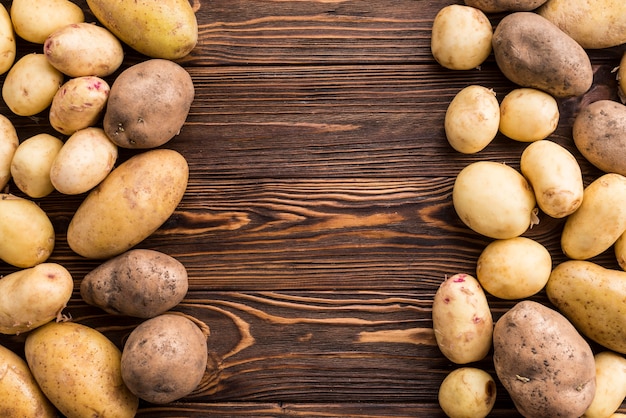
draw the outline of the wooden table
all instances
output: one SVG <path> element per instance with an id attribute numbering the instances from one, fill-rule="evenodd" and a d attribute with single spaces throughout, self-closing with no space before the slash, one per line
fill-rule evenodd
<path id="1" fill-rule="evenodd" d="M 499 135 L 488 148 L 476 155 L 459 155 L 447 143 L 442 126 L 449 100 L 464 86 L 478 84 L 493 88 L 500 99 L 515 86 L 502 76 L 491 56 L 480 69 L 458 72 L 442 69 L 430 54 L 430 30 L 435 14 L 453 0 L 283 0 L 194 0 L 199 26 L 199 46 L 180 63 L 192 74 L 197 94 L 182 133 L 164 146 L 182 152 L 190 164 L 190 180 L 185 197 L 171 219 L 137 247 L 156 249 L 176 257 L 186 266 L 190 279 L 189 296 L 175 309 L 193 316 L 211 326 L 209 345 L 217 373 L 208 375 L 192 395 L 170 405 L 156 406 L 141 402 L 139 417 L 274 417 L 278 416 L 355 417 L 444 417 L 436 401 L 439 384 L 456 366 L 443 357 L 435 344 L 431 319 L 432 298 L 444 277 L 460 272 L 474 274 L 477 257 L 490 240 L 472 232 L 459 221 L 450 201 L 455 175 L 468 163 L 482 159 L 503 162 L 517 169 L 523 145 Z M 74 275 L 77 289 L 65 312 L 78 322 L 98 328 L 120 346 L 139 320 L 111 316 L 83 303 L 77 290 L 82 277 L 100 262 L 80 258 L 70 250 L 64 238 L 70 218 L 84 196 L 64 196 L 56 193 L 36 201 L 48 212 L 57 232 L 57 243 L 50 261 L 61 263 Z M 550 139 L 567 147 L 579 158 L 587 183 L 600 174 L 576 152 L 571 137 L 572 121 L 581 105 L 604 97 L 617 100 L 614 70 L 623 50 L 590 51 L 597 81 L 585 96 L 560 101 L 561 123 Z M 562 222 L 541 215 L 541 223 L 525 234 L 549 248 L 555 264 L 565 260 L 558 243 Z M 45 113 L 32 118 L 13 116 L 3 103 L 1 111 L 13 120 L 21 140 L 40 132 L 52 133 Z M 507 392 L 499 385 L 493 417 L 517 416 Z M 22 353 L 23 336 L 0 336 L 0 343 Z M 515 303 L 489 298 L 495 319 Z M 128 50 L 124 68 L 146 58 Z M 607 266 L 616 266 L 609 251 L 595 260 Z M 475 365 L 494 373 L 490 357 Z M 38 51 L 39 46 L 21 43 L 21 50 Z M 532 299 L 548 303 L 543 292 Z M 16 270 L 1 264 L 3 275 Z M 120 161 L 133 154 L 122 150 Z M 9 191 L 21 195 L 12 183 Z M 494 24 L 503 16 L 490 16 Z"/>

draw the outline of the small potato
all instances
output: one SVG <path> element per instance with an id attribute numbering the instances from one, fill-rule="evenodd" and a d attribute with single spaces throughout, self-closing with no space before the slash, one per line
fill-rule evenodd
<path id="1" fill-rule="evenodd" d="M 10 167 L 11 175 L 17 187 L 28 196 L 32 198 L 40 198 L 48 195 L 55 190 L 50 178 L 50 171 L 54 161 L 63 146 L 63 141 L 49 134 L 43 133 L 29 138 L 20 143 L 14 154 Z"/>
<path id="2" fill-rule="evenodd" d="M 462 222 L 475 232 L 496 239 L 512 238 L 521 235 L 533 224 L 537 223 L 534 192 L 524 177 L 513 168 L 504 164 L 488 161 L 479 161 L 470 164 L 461 170 L 456 179 L 453 188 L 452 197 L 454 208 Z"/>
<path id="3" fill-rule="evenodd" d="M 596 390 L 595 395 L 591 404 L 584 414 L 582 418 L 606 418 L 618 410 L 626 396 L 626 360 L 622 355 L 609 351 L 601 351 L 595 355 L 596 377 Z"/>
<path id="4" fill-rule="evenodd" d="M 0 194 L 0 237 L 0 259 L 11 265 L 22 268 L 29 268 L 46 261 L 53 251 L 55 243 L 55 232 L 52 224 L 46 213 L 35 203 L 29 200 L 9 194 Z"/>
<path id="5" fill-rule="evenodd" d="M 582 205 L 584 186 L 581 168 L 576 159 L 567 149 L 557 143 L 547 140 L 539 140 L 526 147 L 521 156 L 520 165 L 520 170 L 533 188 L 538 206 L 544 213 L 554 218 L 564 218 L 575 212 Z"/>
<path id="6" fill-rule="evenodd" d="M 611 247 L 626 229 L 626 177 L 619 174 L 610 173 L 601 176 L 595 180 L 584 189 L 583 199 L 579 208 L 566 219 L 561 236 L 561 247 L 567 257 L 577 260 L 584 260 L 597 256 Z"/>
<path id="7" fill-rule="evenodd" d="M 459 91 L 450 103 L 446 112 L 444 126 L 447 139 L 450 144 L 456 151 L 467 154 L 477 153 L 490 144 L 498 132 L 500 120 L 500 108 L 494 90 L 474 84 Z"/>
<path id="8" fill-rule="evenodd" d="M 576 147 L 587 160 L 602 171 L 609 173 L 617 173 L 626 176 L 626 134 L 626 106 L 613 100 L 600 100 L 583 107 L 576 116 L 572 129 L 572 134 Z"/>
<path id="9" fill-rule="evenodd" d="M 484 13 L 478 9 L 472 7 L 460 5 L 450 5 L 442 8 L 437 14 L 433 23 L 431 37 L 431 52 L 436 61 L 445 68 L 456 70 L 467 70 L 479 67 L 491 53 L 492 47 L 492 25 Z"/>
<path id="10" fill-rule="evenodd" d="M 115 80 L 112 85 L 103 121 L 103 127 L 110 139 L 120 147 L 138 149 L 155 148 L 167 142 L 179 133 L 186 119 L 194 98 L 194 86 L 190 75 L 183 67 L 171 61 L 160 59 L 152 59 L 134 65 L 122 72 Z"/>
<path id="11" fill-rule="evenodd" d="M 614 249 L 616 260 L 621 268 L 626 271 L 626 230 L 617 240 L 614 245 Z"/>
<path id="12" fill-rule="evenodd" d="M 21 38 L 32 43 L 43 44 L 49 34 L 62 27 L 72 23 L 84 22 L 84 15 L 82 9 L 76 4 L 68 0 L 39 0 L 35 2 L 31 0 L 13 0 L 10 9 L 10 16 L 12 20 L 15 31 Z"/>
<path id="13" fill-rule="evenodd" d="M 443 281 L 435 295 L 432 308 L 432 314 L 433 328 L 438 346 L 442 353 L 451 361 L 458 364 L 465 364 L 483 359 L 491 348 L 493 324 L 491 312 L 485 295 L 478 281 L 472 276 L 465 274 L 456 274 Z"/>
<path id="14" fill-rule="evenodd" d="M 593 81 L 593 71 L 590 60 L 585 50 L 575 41 L 548 20 L 533 12 L 513 12 L 502 19 L 495 29 L 492 41 L 495 60 L 502 73 L 511 81 L 521 86 L 542 90 L 558 98 L 579 96 L 588 91 Z"/>
<path id="15" fill-rule="evenodd" d="M 53 161 L 49 171 L 50 180 L 55 189 L 64 194 L 73 195 L 89 191 L 101 183 L 112 170 L 118 156 L 118 147 L 111 142 L 101 128 L 91 127 L 76 131 L 68 138 L 59 151 Z"/>
<path id="16" fill-rule="evenodd" d="M 68 322 L 51 322 L 33 331 L 27 335 L 25 343 L 25 356 L 29 367 L 42 391 L 57 409 L 67 418 L 96 417 L 108 417 L 133 418 L 138 410 L 138 398 L 129 391 L 121 378 L 121 353 L 117 346 L 104 335 L 95 329 L 78 323 Z"/>
<path id="17" fill-rule="evenodd" d="M 482 418 L 488 416 L 492 409 L 495 403 L 497 389 L 495 382 L 491 375 L 484 370 L 472 367 L 462 367 L 449 373 L 443 381 L 440 386 L 438 394 L 438 399 L 440 406 L 446 415 L 451 418 Z"/>
<path id="18" fill-rule="evenodd" d="M 555 267 L 546 286 L 546 293 L 551 303 L 584 335 L 610 350 L 626 355 L 626 317 L 623 310 L 623 302 L 626 298 L 626 271 L 608 269 L 592 262 L 580 260 L 568 260 Z"/>
<path id="19" fill-rule="evenodd" d="M 9 13 L 4 5 L 0 5 L 0 74 L 6 73 L 14 63 L 16 55 L 16 43 L 13 26 L 10 17 Z"/>
<path id="20" fill-rule="evenodd" d="M 484 290 L 496 297 L 509 300 L 527 298 L 539 292 L 546 285 L 552 270 L 552 259 L 550 253 L 543 245 L 536 241 L 525 237 L 517 237 L 508 239 L 493 241 L 485 247 L 478 259 L 477 266 L 477 278 Z"/>
<path id="21" fill-rule="evenodd" d="M 200 328 L 190 319 L 181 315 L 170 313 L 166 313 L 145 321 L 133 330 L 126 341 L 122 352 L 121 369 L 123 379 L 129 389 L 141 399 L 157 404 L 165 404 L 186 396 L 196 389 L 205 373 L 208 357 L 207 338 Z"/>
<path id="22" fill-rule="evenodd" d="M 124 53 L 121 43 L 113 34 L 103 27 L 88 23 L 82 22 L 68 25 L 50 34 L 45 41 L 43 51 L 50 64 L 61 72 L 71 77 L 95 76 L 104 77 L 110 75 L 120 67 L 123 61 Z"/>
<path id="23" fill-rule="evenodd" d="M 580 418 L 591 403 L 596 390 L 595 377 L 595 364 L 592 350 L 586 341 L 566 318 L 554 310 L 534 301 L 526 300 L 520 302 L 503 314 L 494 327 L 493 342 L 493 360 L 496 374 L 522 416 L 530 418 Z"/>
<path id="24" fill-rule="evenodd" d="M 558 125 L 560 115 L 558 105 L 555 99 L 550 95 L 540 90 L 529 88 L 519 88 L 513 90 L 504 97 L 500 106 L 501 115 L 499 129 L 502 134 L 514 140 L 522 142 L 532 142 L 547 138 L 550 135 L 555 131 Z"/>
<path id="25" fill-rule="evenodd" d="M 168 255 L 157 251 L 145 249 L 137 249 L 128 251 L 105 262 L 87 274 L 83 279 L 80 285 L 80 294 L 84 301 L 91 305 L 96 306 L 112 314 L 119 314 L 143 318 L 152 318 L 173 308 L 185 298 L 188 288 L 188 277 L 184 265 L 174 258 Z"/>
<path id="26" fill-rule="evenodd" d="M 92 76 L 84 76 L 71 79 L 61 86 L 53 98 L 49 112 L 49 120 L 52 127 L 57 131 L 66 135 L 70 135 L 79 130 L 94 126 L 100 119 L 104 111 L 108 98 L 110 87 L 106 81 L 98 77 Z"/>
<path id="27" fill-rule="evenodd" d="M 56 410 L 41 391 L 34 378 L 27 364 L 22 358 L 6 347 L 0 346 L 0 400 L 0 416 L 7 418 L 17 417 L 42 418 L 55 418 L 58 416 Z"/>
<path id="28" fill-rule="evenodd" d="M 622 103 L 626 103 L 626 52 L 622 54 L 622 55 L 618 69 L 617 73 L 618 89 L 618 95 Z"/>
<path id="29" fill-rule="evenodd" d="M 468 6 L 475 7 L 486 13 L 517 12 L 518 11 L 532 11 L 546 2 L 546 0 L 465 0 L 465 4 Z"/>
<path id="30" fill-rule="evenodd" d="M 19 144 L 19 139 L 15 128 L 11 121 L 5 116 L 0 114 L 0 190 L 5 188 L 11 177 L 10 167 L 15 152 Z"/>
<path id="31" fill-rule="evenodd" d="M 2 96 L 6 104 L 13 113 L 20 116 L 32 116 L 45 110 L 51 103 L 55 94 L 63 82 L 63 74 L 50 65 L 43 54 L 31 53 L 20 58 L 7 73 L 2 89 Z"/>
<path id="32" fill-rule="evenodd" d="M 61 312 L 71 297 L 73 289 L 73 280 L 71 275 L 62 265 L 55 263 L 41 263 L 34 267 L 17 271 L 7 275 L 0 279 L 0 333 L 15 335 L 29 331 L 49 322 L 56 318 L 60 318 Z"/>

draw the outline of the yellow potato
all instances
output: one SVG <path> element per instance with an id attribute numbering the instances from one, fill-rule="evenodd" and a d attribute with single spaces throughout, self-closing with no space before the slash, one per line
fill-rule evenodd
<path id="1" fill-rule="evenodd" d="M 513 168 L 504 164 L 487 161 L 479 161 L 470 164 L 461 170 L 456 179 L 453 188 L 452 197 L 454 208 L 462 222 L 474 231 L 491 238 L 498 239 L 512 238 L 521 235 L 533 224 L 537 223 L 535 207 L 536 203 L 534 193 L 527 181 L 520 173 Z"/>
<path id="2" fill-rule="evenodd" d="M 536 241 L 525 237 L 515 237 L 513 238 L 493 241 L 485 247 L 478 259 L 477 266 L 477 278 L 484 290 L 500 299 L 521 299 L 529 297 L 539 292 L 546 284 L 552 270 L 552 259 L 550 253 L 543 245 Z"/>
<path id="3" fill-rule="evenodd" d="M 486 15 L 477 8 L 461 5 L 450 5 L 442 8 L 435 17 L 432 28 L 431 37 L 431 52 L 436 61 L 445 68 L 456 70 L 467 70 L 479 67 L 491 53 L 492 26 Z"/>
<path id="4" fill-rule="evenodd" d="M 433 327 L 438 347 L 449 360 L 457 364 L 465 364 L 481 360 L 486 356 L 491 347 L 492 340 L 493 322 L 486 296 L 477 280 L 469 274 L 457 274 L 447 278 L 442 282 L 435 295 L 432 307 L 432 315 Z"/>
<path id="5" fill-rule="evenodd" d="M 501 111 L 499 128 L 500 132 L 511 139 L 523 142 L 532 142 L 547 138 L 551 134 L 555 131 L 558 125 L 560 115 L 558 105 L 554 97 L 540 90 L 529 88 L 519 88 L 513 90 L 504 97 L 500 106 Z"/>
<path id="6" fill-rule="evenodd" d="M 561 246 L 564 253 L 571 259 L 582 260 L 595 257 L 611 247 L 626 229 L 626 177 L 613 173 L 603 175 L 595 180 L 584 189 L 583 200 L 579 208 L 567 218 L 563 228 L 561 239 Z"/>
<path id="7" fill-rule="evenodd" d="M 75 132 L 68 138 L 54 159 L 49 171 L 51 184 L 61 193 L 70 195 L 83 193 L 89 191 L 98 185 L 112 171 L 118 155 L 118 147 L 111 142 L 101 128 L 89 127 Z"/>
<path id="8" fill-rule="evenodd" d="M 626 396 L 626 360 L 622 355 L 609 351 L 601 351 L 594 356 L 596 369 L 596 391 L 592 402 L 584 414 L 582 418 L 606 418 L 618 410 Z"/>
<path id="9" fill-rule="evenodd" d="M 49 134 L 43 133 L 31 137 L 20 143 L 14 154 L 10 167 L 11 175 L 17 187 L 31 198 L 40 198 L 48 195 L 55 190 L 50 178 L 50 170 L 57 155 L 63 146 L 63 141 Z"/>
<path id="10" fill-rule="evenodd" d="M 43 44 L 49 34 L 62 27 L 72 23 L 84 22 L 84 15 L 82 10 L 79 6 L 68 0 L 13 0 L 10 9 L 10 16 L 12 20 L 15 31 L 21 38 L 34 43 Z"/>
<path id="11" fill-rule="evenodd" d="M 14 266 L 22 268 L 32 267 L 47 260 L 52 252 L 55 244 L 55 233 L 52 223 L 44 211 L 35 203 L 29 200 L 8 194 L 0 194 L 0 237 L 0 259 Z"/>
<path id="12" fill-rule="evenodd" d="M 90 193 L 76 211 L 68 227 L 67 240 L 71 249 L 83 257 L 98 259 L 109 258 L 126 251 L 146 238 L 159 228 L 172 214 L 183 197 L 188 181 L 189 169 L 185 158 L 175 150 L 161 149 L 154 149 L 135 155 L 116 168 L 94 189 Z"/>
<path id="13" fill-rule="evenodd" d="M 577 160 L 566 148 L 554 142 L 547 140 L 541 140 L 528 145 L 521 155 L 520 170 L 532 187 L 539 207 L 545 213 L 554 218 L 564 218 L 575 212 L 582 204 L 584 189 L 582 172 Z"/>
<path id="14" fill-rule="evenodd" d="M 0 416 L 7 418 L 29 417 L 30 418 L 56 418 L 58 414 L 56 410 L 41 391 L 34 378 L 26 362 L 19 356 L 6 347 L 0 346 L 0 400 Z"/>
<path id="15" fill-rule="evenodd" d="M 9 13 L 4 5 L 0 5 L 0 74 L 6 73 L 14 63 L 16 55 L 16 42 L 13 27 Z"/>
<path id="16" fill-rule="evenodd" d="M 197 43 L 198 31 L 196 16 L 188 0 L 86 0 L 89 8 L 100 22 L 122 41 L 137 51 L 152 58 L 160 58 L 173 60 L 181 58 L 189 54 Z"/>
<path id="17" fill-rule="evenodd" d="M 500 117 L 500 108 L 494 90 L 478 85 L 471 85 L 458 92 L 448 106 L 445 117 L 444 126 L 447 140 L 456 151 L 467 154 L 477 153 L 486 147 L 495 137 L 498 132 Z"/>
<path id="18" fill-rule="evenodd" d="M 110 90 L 109 84 L 104 80 L 98 77 L 92 76 L 85 76 L 70 79 L 66 83 L 62 85 L 53 98 L 49 111 L 49 120 L 52 127 L 57 131 L 66 135 L 70 135 L 79 130 L 94 126 L 100 120 L 106 106 Z"/>
<path id="19" fill-rule="evenodd" d="M 41 263 L 34 267 L 17 271 L 7 275 L 0 279 L 0 334 L 18 334 L 27 332 L 60 317 L 62 309 L 64 309 L 72 294 L 73 288 L 73 280 L 71 275 L 62 265 L 55 263 Z"/>
<path id="20" fill-rule="evenodd" d="M 42 391 L 52 403 L 66 418 L 99 417 L 107 417 L 130 418 L 134 417 L 138 408 L 138 399 L 126 387 L 121 377 L 121 351 L 107 337 L 95 329 L 78 323 L 66 322 L 51 322 L 37 329 L 28 334 L 25 343 L 25 355 L 27 363 Z"/>
<path id="21" fill-rule="evenodd" d="M 484 370 L 473 367 L 461 367 L 450 372 L 441 383 L 438 393 L 438 399 L 440 406 L 447 416 L 451 418 L 482 418 L 488 416 L 494 406 L 497 392 L 495 380 Z"/>
<path id="22" fill-rule="evenodd" d="M 19 144 L 19 139 L 15 128 L 11 121 L 5 115 L 0 115 L 0 190 L 4 188 L 8 183 L 11 177 L 10 167 L 15 152 Z"/>
<path id="23" fill-rule="evenodd" d="M 45 110 L 51 103 L 54 96 L 64 80 L 63 74 L 51 66 L 43 54 L 35 53 L 30 53 L 19 59 L 7 73 L 2 89 L 2 96 L 6 104 L 12 112 L 20 116 L 32 116 Z"/>
<path id="24" fill-rule="evenodd" d="M 618 89 L 618 94 L 622 103 L 626 103 L 626 53 L 623 53 L 620 62 L 617 73 Z"/>
<path id="25" fill-rule="evenodd" d="M 617 240 L 614 244 L 614 250 L 617 262 L 622 269 L 626 271 L 626 230 Z"/>

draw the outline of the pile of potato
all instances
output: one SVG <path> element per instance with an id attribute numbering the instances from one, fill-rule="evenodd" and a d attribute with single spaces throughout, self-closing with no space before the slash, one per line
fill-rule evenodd
<path id="1" fill-rule="evenodd" d="M 67 0 L 14 0 L 8 10 L 0 4 L 0 73 L 6 74 L 1 95 L 9 109 L 18 117 L 31 117 L 48 110 L 49 124 L 59 135 L 41 133 L 21 141 L 8 116 L 0 114 L 0 187 L 6 191 L 0 195 L 0 260 L 20 269 L 0 279 L 0 335 L 25 334 L 24 359 L 0 344 L 0 417 L 54 417 L 59 412 L 67 417 L 101 416 L 134 417 L 140 400 L 164 404 L 188 395 L 197 388 L 206 371 L 208 327 L 193 318 L 171 310 L 187 295 L 188 279 L 184 264 L 166 254 L 154 250 L 133 248 L 159 228 L 174 213 L 187 188 L 189 168 L 184 155 L 162 146 L 180 133 L 194 99 L 194 86 L 190 74 L 174 60 L 187 56 L 197 43 L 198 30 L 195 14 L 187 0 L 106 1 L 88 0 L 87 4 L 98 22 L 86 22 L 82 8 Z M 62 314 L 74 290 L 74 279 L 63 265 L 47 261 L 55 247 L 55 231 L 51 221 L 35 200 L 54 192 L 69 195 L 86 194 L 68 226 L 67 241 L 72 251 L 83 257 L 103 262 L 80 281 L 80 295 L 87 303 L 112 314 L 142 318 L 121 350 L 97 330 L 73 321 Z M 146 59 L 121 71 L 125 45 L 144 55 Z M 17 37 L 41 48 L 41 52 L 17 52 Z M 118 148 L 134 150 L 128 159 L 118 164 Z M 10 180 L 25 197 L 7 193 Z"/>
<path id="2" fill-rule="evenodd" d="M 520 171 L 504 164 L 478 160 L 467 165 L 458 174 L 453 187 L 452 202 L 459 219 L 471 230 L 493 240 L 480 252 L 475 274 L 459 273 L 445 279 L 434 296 L 432 316 L 435 338 L 442 353 L 459 367 L 443 380 L 438 394 L 441 407 L 449 417 L 485 417 L 493 408 L 496 396 L 496 377 L 507 391 L 519 412 L 527 418 L 570 417 L 604 418 L 622 416 L 616 413 L 626 396 L 626 248 L 626 106 L 613 100 L 599 100 L 582 106 L 575 118 L 571 139 L 582 156 L 604 173 L 595 179 L 584 179 L 576 158 L 569 151 L 549 138 L 559 124 L 558 100 L 584 95 L 593 85 L 593 72 L 587 50 L 619 46 L 626 43 L 626 3 L 621 0 L 469 0 L 442 8 L 433 22 L 431 44 L 433 58 L 446 69 L 467 70 L 479 67 L 491 53 L 504 76 L 518 86 L 499 101 L 492 90 L 475 84 L 465 87 L 451 100 L 445 116 L 445 134 L 451 147 L 462 154 L 479 154 L 498 134 L 527 144 L 520 157 Z M 560 245 L 567 260 L 553 267 L 552 254 L 536 240 L 521 236 L 544 217 L 564 219 Z M 486 294 L 516 303 L 494 322 Z M 620 270 L 610 270 L 589 260 L 613 248 Z M 484 359 L 492 349 L 495 377 L 471 364 Z M 617 71 L 620 98 L 626 90 L 626 54 Z M 552 306 L 543 305 L 528 298 L 544 290 Z M 501 17 L 493 29 L 488 14 L 499 13 Z M 593 353 L 588 340 L 602 348 Z"/>

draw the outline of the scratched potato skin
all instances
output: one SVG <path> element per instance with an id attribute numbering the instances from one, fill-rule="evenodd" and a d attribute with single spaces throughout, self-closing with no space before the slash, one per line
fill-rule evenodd
<path id="1" fill-rule="evenodd" d="M 485 357 L 491 348 L 493 327 L 493 320 L 486 296 L 478 281 L 471 275 L 460 273 L 448 278 L 442 282 L 435 295 L 432 308 L 433 327 L 438 347 L 445 356 L 451 361 L 458 364 L 465 364 L 481 360 Z"/>

